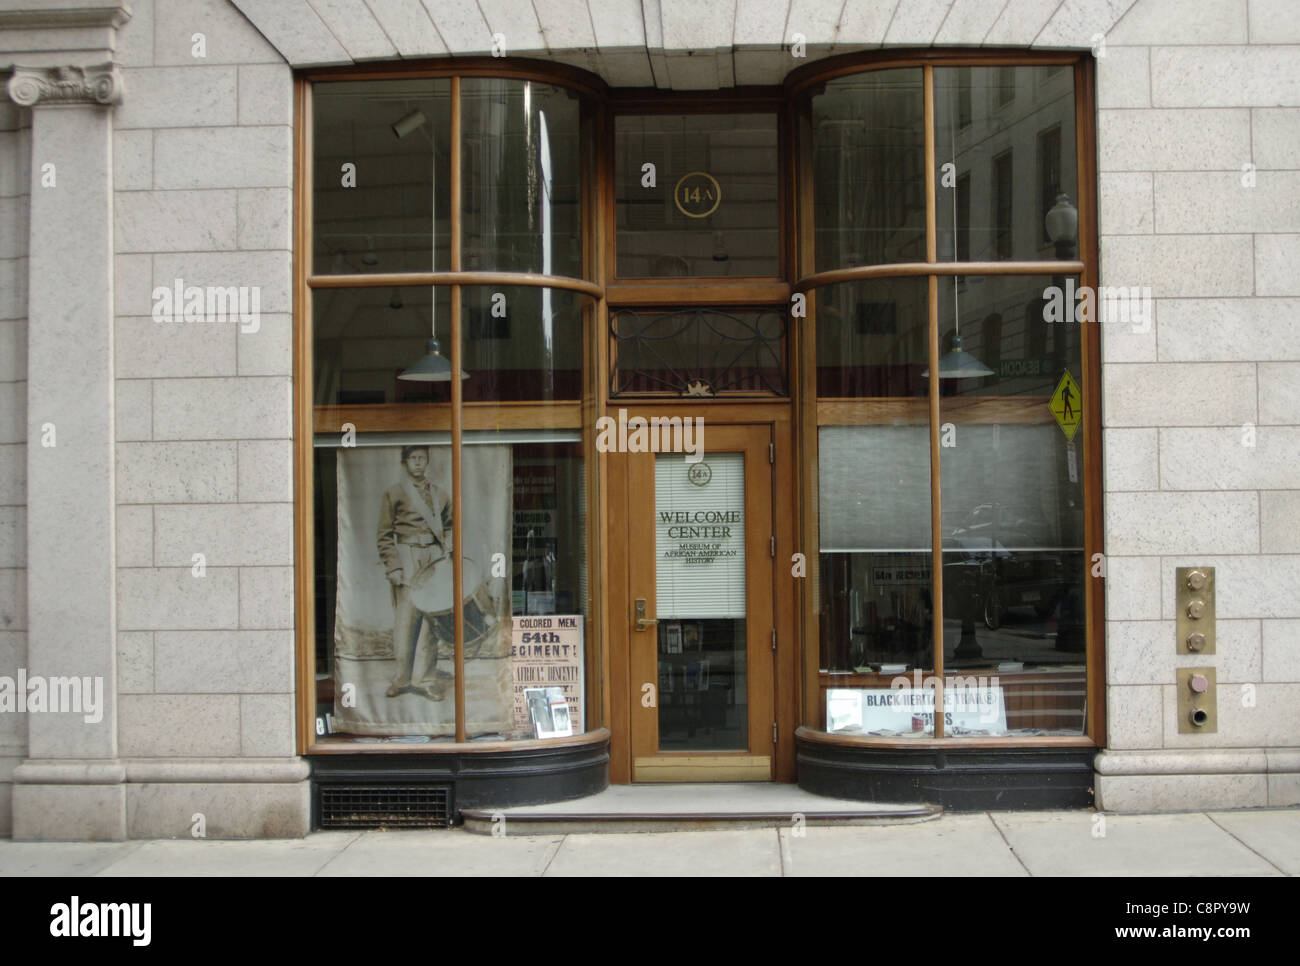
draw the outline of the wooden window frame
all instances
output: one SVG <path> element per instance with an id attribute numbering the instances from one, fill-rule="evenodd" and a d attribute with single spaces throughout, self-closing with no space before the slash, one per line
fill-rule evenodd
<path id="1" fill-rule="evenodd" d="M 598 405 L 596 333 L 603 331 L 604 288 L 589 279 L 602 277 L 597 217 L 598 199 L 594 147 L 600 135 L 605 86 L 584 72 L 561 66 L 479 59 L 451 62 L 389 65 L 383 68 L 315 70 L 299 74 L 295 87 L 294 304 L 294 488 L 298 754 L 489 753 L 532 748 L 599 744 L 609 739 L 600 644 L 602 615 L 598 593 L 590 593 L 585 662 L 587 691 L 585 733 L 570 739 L 467 742 L 465 721 L 463 608 L 454 609 L 455 742 L 380 746 L 317 739 L 315 732 L 316 660 L 315 651 L 314 434 L 339 431 L 348 422 L 359 432 L 450 431 L 454 547 L 462 547 L 462 431 L 532 428 L 578 430 L 586 464 L 598 469 L 588 412 Z M 460 379 L 450 380 L 450 404 L 319 405 L 314 404 L 312 291 L 318 288 L 448 287 L 450 296 L 450 363 L 453 373 L 462 370 L 462 287 L 487 285 L 543 287 L 571 291 L 595 301 L 583 314 L 582 357 L 582 396 L 579 400 L 464 403 Z M 317 81 L 409 80 L 419 78 L 450 79 L 450 263 L 448 271 L 335 275 L 315 274 L 312 205 L 313 139 L 312 88 Z M 461 78 L 486 77 L 557 84 L 585 96 L 597 109 L 580 111 L 583 216 L 583 278 L 537 274 L 531 272 L 462 271 Z M 586 512 L 589 520 L 586 560 L 589 587 L 596 588 L 603 546 L 600 536 L 599 469 L 589 477 Z M 457 553 L 453 557 L 453 595 L 463 598 L 463 562 Z"/>
<path id="2" fill-rule="evenodd" d="M 822 286 L 874 278 L 926 277 L 928 281 L 929 369 L 939 369 L 938 286 L 940 278 L 955 275 L 1079 275 L 1081 285 L 1096 288 L 1098 281 L 1095 67 L 1091 58 L 1083 53 L 1032 53 L 1021 50 L 941 51 L 919 56 L 889 53 L 831 58 L 797 71 L 786 80 L 797 137 L 798 278 L 792 289 L 811 296 Z M 964 262 L 939 262 L 937 247 L 934 69 L 938 68 L 1035 66 L 1073 69 L 1079 218 L 1078 253 L 1073 260 Z M 819 272 L 815 271 L 810 99 L 830 80 L 849 74 L 897 67 L 919 67 L 923 70 L 926 177 L 926 262 L 848 267 Z M 936 715 L 933 738 L 900 740 L 824 735 L 822 722 L 811 719 L 821 700 L 819 604 L 815 597 L 816 580 L 804 581 L 802 600 L 804 734 L 844 744 L 902 748 L 1099 747 L 1105 744 L 1104 585 L 1091 573 L 1102 549 L 1100 379 L 1099 321 L 1083 329 L 1081 352 L 1082 386 L 1086 398 L 1094 401 L 1084 409 L 1083 469 L 1085 581 L 1084 585 L 1086 706 L 1082 736 L 945 738 L 942 715 Z M 817 397 L 815 311 L 810 311 L 799 340 L 800 371 L 796 380 L 800 455 L 800 525 L 815 574 L 818 555 L 818 428 L 823 425 L 872 424 L 928 421 L 930 433 L 931 560 L 942 561 L 940 426 L 939 380 L 930 379 L 928 398 L 826 399 Z M 951 397 L 943 399 L 945 417 L 961 411 L 964 422 L 1046 422 L 1044 397 L 976 397 L 960 402 Z M 944 682 L 943 567 L 933 566 L 933 674 L 938 679 L 935 707 L 942 707 Z"/>
<path id="3" fill-rule="evenodd" d="M 916 276 L 928 279 L 930 368 L 938 369 L 937 283 L 945 275 L 1079 275 L 1081 285 L 1098 285 L 1095 67 L 1086 53 L 994 49 L 853 54 L 825 59 L 794 71 L 781 87 L 678 93 L 655 90 L 609 91 L 598 78 L 572 67 L 524 60 L 484 58 L 310 70 L 297 74 L 295 95 L 294 408 L 295 589 L 299 754 L 487 752 L 609 741 L 612 691 L 621 682 L 610 663 L 610 616 L 605 605 L 610 557 L 603 535 L 606 485 L 605 459 L 595 452 L 592 426 L 608 406 L 609 310 L 624 306 L 771 306 L 802 292 L 812 303 L 821 286 L 870 278 Z M 364 431 L 451 429 L 457 466 L 461 429 L 536 427 L 579 429 L 589 469 L 587 559 L 591 613 L 587 640 L 588 732 L 572 741 L 464 743 L 463 700 L 457 700 L 457 743 L 395 746 L 332 745 L 315 741 L 315 609 L 312 481 L 314 432 L 336 432 L 345 421 Z M 459 78 L 478 76 L 557 83 L 586 95 L 595 109 L 584 113 L 582 280 L 534 274 L 460 271 L 459 150 L 453 151 L 452 260 L 449 272 L 313 277 L 311 85 L 317 81 L 453 77 L 453 103 L 459 119 Z M 461 285 L 549 285 L 591 297 L 590 333 L 583 336 L 583 399 L 551 403 L 463 403 L 455 379 L 452 406 L 313 406 L 311 294 L 314 288 L 410 285 L 451 287 L 452 369 L 460 367 Z M 935 219 L 934 68 L 955 66 L 1009 66 L 1071 67 L 1074 79 L 1079 225 L 1079 254 L 1071 261 L 939 262 Z M 775 113 L 779 137 L 780 274 L 761 278 L 616 279 L 613 173 L 614 118 L 621 113 Z M 924 262 L 850 267 L 816 273 L 812 247 L 812 172 L 807 103 L 813 89 L 839 76 L 895 67 L 923 69 L 926 135 L 926 258 Z M 788 348 L 791 428 L 798 448 L 790 475 L 797 530 L 817 567 L 817 428 L 830 421 L 872 423 L 899 418 L 928 420 L 931 432 L 932 555 L 941 560 L 938 380 L 931 380 L 929 399 L 817 399 L 815 312 L 791 325 Z M 1103 583 L 1090 577 L 1085 584 L 1087 703 L 1085 734 L 1077 738 L 943 738 L 939 719 L 934 740 L 835 739 L 839 743 L 922 748 L 935 743 L 948 747 L 1101 746 L 1105 740 Z M 803 722 L 819 702 L 817 607 L 809 579 L 793 605 L 801 647 L 792 660 L 803 675 L 789 709 Z M 1102 548 L 1100 406 L 1085 408 L 1083 462 L 1085 550 L 1090 562 Z M 1025 399 L 945 399 L 947 413 L 960 405 L 968 422 L 1038 422 L 1042 418 Z M 1086 399 L 1100 400 L 1100 342 L 1096 324 L 1084 330 L 1081 379 Z M 942 592 L 934 594 L 937 670 L 942 668 Z M 775 405 L 771 400 L 735 401 L 733 418 Z M 463 663 L 463 617 L 456 616 L 457 660 Z M 665 400 L 674 406 L 694 404 L 693 400 Z"/>
<path id="4" fill-rule="evenodd" d="M 600 214 L 605 227 L 607 277 L 606 294 L 611 307 L 708 304 L 741 306 L 788 302 L 790 292 L 788 281 L 791 266 L 787 241 L 791 234 L 790 186 L 791 172 L 787 151 L 778 149 L 777 167 L 778 241 L 778 271 L 772 276 L 708 276 L 676 277 L 618 276 L 617 271 L 617 219 L 614 187 L 616 172 L 616 121 L 620 116 L 679 115 L 766 114 L 776 118 L 778 145 L 785 145 L 790 138 L 787 104 L 777 88 L 740 88 L 723 91 L 697 92 L 676 92 L 641 89 L 611 91 L 607 105 L 608 129 L 602 152 L 603 162 L 601 174 L 607 187 L 606 202 Z"/>

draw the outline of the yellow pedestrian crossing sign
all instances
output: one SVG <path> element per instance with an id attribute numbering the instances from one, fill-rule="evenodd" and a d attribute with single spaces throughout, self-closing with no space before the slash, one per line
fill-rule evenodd
<path id="1" fill-rule="evenodd" d="M 1049 408 L 1068 440 L 1072 441 L 1077 432 L 1082 420 L 1081 391 L 1078 384 L 1067 369 L 1063 375 L 1049 401 Z"/>

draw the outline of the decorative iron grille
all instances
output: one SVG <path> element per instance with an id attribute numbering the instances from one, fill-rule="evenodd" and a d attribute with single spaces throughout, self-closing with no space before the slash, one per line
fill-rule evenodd
<path id="1" fill-rule="evenodd" d="M 719 311 L 715 309 L 697 308 L 654 314 L 625 309 L 614 312 L 610 323 L 614 354 L 611 378 L 611 396 L 646 395 L 671 395 L 691 397 L 738 396 L 787 396 L 786 345 L 787 322 L 784 309 Z"/>

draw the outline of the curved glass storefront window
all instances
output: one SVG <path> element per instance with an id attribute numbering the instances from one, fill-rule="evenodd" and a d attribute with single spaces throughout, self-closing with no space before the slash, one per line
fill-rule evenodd
<path id="1" fill-rule="evenodd" d="M 922 375 L 928 363 L 928 296 L 924 278 L 890 278 L 824 286 L 814 294 L 817 324 L 817 395 L 822 398 L 926 397 L 929 382 Z"/>
<path id="2" fill-rule="evenodd" d="M 814 228 L 817 271 L 867 264 L 923 261 L 925 257 L 925 145 L 922 70 L 914 67 L 848 75 L 831 81 L 810 101 L 814 176 Z"/>
<path id="3" fill-rule="evenodd" d="M 583 313 L 586 300 L 575 292 L 548 288 L 503 285 L 494 287 L 462 287 L 462 365 L 468 376 L 462 383 L 465 402 L 575 400 L 582 399 Z"/>
<path id="4" fill-rule="evenodd" d="M 1073 71 L 1028 66 L 935 68 L 934 72 L 936 163 L 951 166 L 955 185 L 950 189 L 941 185 L 937 211 L 939 258 L 946 261 L 1024 260 L 1059 257 L 1046 227 L 1046 216 L 1063 193 L 1069 199 L 1078 199 Z"/>
<path id="5" fill-rule="evenodd" d="M 313 295 L 313 395 L 316 406 L 361 406 L 423 402 L 450 403 L 449 382 L 417 382 L 400 379 L 401 373 L 425 354 L 430 337 L 438 339 L 441 346 L 447 346 L 450 335 L 450 289 L 443 287 L 388 286 L 320 289 Z M 449 421 L 441 428 L 450 429 Z"/>
<path id="6" fill-rule="evenodd" d="M 1019 738 L 1087 735 L 1090 643 L 1088 514 L 1095 514 L 1095 449 L 1089 450 L 1096 363 L 1085 362 L 1096 333 L 1074 311 L 1096 267 L 1080 261 L 1075 69 L 980 66 L 869 69 L 806 86 L 803 133 L 816 170 L 801 235 L 813 245 L 802 257 L 811 274 L 846 270 L 806 279 L 817 383 L 802 390 L 816 413 L 817 571 L 808 602 L 817 615 L 817 687 L 806 692 L 806 726 L 847 738 Z M 988 262 L 1024 261 L 1020 274 L 994 274 Z M 934 117 L 929 161 L 925 122 Z"/>
<path id="7" fill-rule="evenodd" d="M 313 273 L 342 275 L 445 270 L 449 268 L 450 141 L 451 81 L 447 79 L 405 79 L 388 81 L 352 81 L 318 84 L 313 88 Z"/>
<path id="8" fill-rule="evenodd" d="M 311 305 L 310 427 L 314 516 L 314 637 L 316 742 L 360 751 L 368 747 L 563 738 L 580 735 L 600 723 L 599 682 L 588 683 L 590 484 L 582 415 L 595 397 L 593 295 L 600 293 L 584 277 L 584 186 L 591 149 L 580 95 L 540 79 L 442 78 L 315 83 Z M 472 284 L 488 271 L 504 273 L 494 285 Z M 538 273 L 558 277 L 555 285 L 536 287 Z"/>
<path id="9" fill-rule="evenodd" d="M 465 319 L 487 318 L 499 326 L 486 332 L 472 323 L 461 328 L 464 371 L 463 497 L 468 525 L 463 543 L 463 570 L 466 598 L 467 643 L 470 617 L 489 613 L 509 634 L 508 660 L 499 673 L 508 676 L 513 712 L 511 738 L 581 735 L 584 731 L 591 696 L 600 692 L 586 659 L 592 613 L 589 606 L 587 469 L 580 426 L 583 333 L 594 324 L 589 301 L 572 292 L 542 288 L 462 288 Z"/>
<path id="10" fill-rule="evenodd" d="M 857 734 L 859 718 L 845 713 L 863 693 L 889 687 L 894 677 L 918 671 L 928 675 L 934 664 L 930 510 L 928 499 L 930 464 L 925 371 L 928 358 L 927 282 L 917 278 L 891 278 L 828 286 L 816 291 L 817 389 L 819 404 L 818 456 L 819 608 L 819 669 L 826 684 L 820 699 L 828 731 Z M 933 734 L 933 722 L 923 721 L 920 733 Z"/>
<path id="11" fill-rule="evenodd" d="M 582 278 L 582 204 L 578 97 L 564 88 L 534 81 L 475 77 L 461 81 L 462 129 L 462 268 L 468 270 L 527 272 Z"/>
<path id="12" fill-rule="evenodd" d="M 939 416 L 952 444 L 941 447 L 946 669 L 959 676 L 997 678 L 994 705 L 1000 713 L 953 726 L 953 736 L 1083 734 L 1085 702 L 1085 585 L 1083 447 L 1086 440 L 1081 421 L 1081 327 L 1071 319 L 1050 322 L 1054 296 L 1079 288 L 1075 276 L 951 276 L 940 280 L 939 330 L 945 348 L 961 333 L 969 374 L 942 381 Z M 983 376 L 971 361 L 989 371 Z"/>

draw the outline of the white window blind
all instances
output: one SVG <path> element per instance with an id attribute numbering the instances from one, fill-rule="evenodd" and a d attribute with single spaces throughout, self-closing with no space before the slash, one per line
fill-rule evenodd
<path id="1" fill-rule="evenodd" d="M 660 454 L 656 456 L 655 508 L 658 619 L 707 618 L 742 618 L 746 616 L 745 579 L 744 457 L 742 453 L 712 453 L 702 463 L 688 464 L 683 454 Z M 707 474 L 708 482 L 703 485 L 691 482 L 691 475 L 698 481 Z"/>

